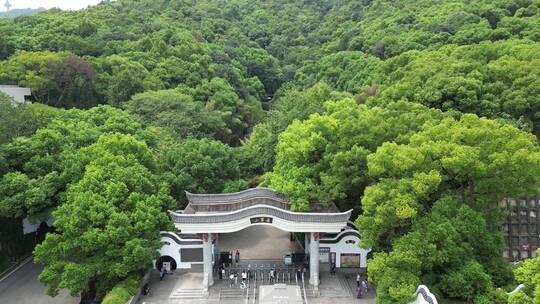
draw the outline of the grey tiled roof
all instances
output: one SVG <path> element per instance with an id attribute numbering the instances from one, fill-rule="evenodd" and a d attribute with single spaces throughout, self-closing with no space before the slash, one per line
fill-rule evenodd
<path id="1" fill-rule="evenodd" d="M 195 204 L 193 205 L 201 204 L 224 203 L 235 203 L 244 201 L 256 198 L 267 198 L 284 203 L 288 203 L 288 199 L 271 189 L 267 188 L 253 188 L 242 191 L 234 193 L 214 194 L 196 194 L 190 193 L 186 191 L 186 195 L 190 204 Z"/>

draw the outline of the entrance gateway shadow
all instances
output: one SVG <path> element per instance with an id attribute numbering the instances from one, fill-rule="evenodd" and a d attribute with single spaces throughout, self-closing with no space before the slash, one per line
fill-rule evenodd
<path id="1" fill-rule="evenodd" d="M 239 249 L 241 261 L 248 259 L 251 260 L 283 260 L 283 256 L 288 253 L 303 250 L 296 241 L 290 242 L 289 233 L 268 225 L 256 225 L 234 233 L 220 234 L 217 243 L 220 251 L 229 251 L 234 253 Z"/>

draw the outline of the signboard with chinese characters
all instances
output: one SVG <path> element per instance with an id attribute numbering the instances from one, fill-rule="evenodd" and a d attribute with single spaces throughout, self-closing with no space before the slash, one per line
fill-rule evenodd
<path id="1" fill-rule="evenodd" d="M 272 223 L 273 219 L 274 218 L 268 217 L 252 217 L 254 218 L 250 218 L 250 220 L 251 224 L 262 223 Z"/>
<path id="2" fill-rule="evenodd" d="M 322 263 L 329 263 L 330 261 L 330 248 L 328 247 L 320 247 L 319 250 L 319 262 Z"/>

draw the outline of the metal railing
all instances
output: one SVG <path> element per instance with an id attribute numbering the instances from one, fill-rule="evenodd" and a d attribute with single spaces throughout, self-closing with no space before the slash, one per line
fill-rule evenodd
<path id="1" fill-rule="evenodd" d="M 305 304 L 308 304 L 307 296 L 305 286 L 304 273 L 302 273 L 302 287 L 304 296 Z"/>

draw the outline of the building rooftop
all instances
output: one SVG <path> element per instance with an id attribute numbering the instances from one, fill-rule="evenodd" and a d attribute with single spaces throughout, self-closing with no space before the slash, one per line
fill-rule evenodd
<path id="1" fill-rule="evenodd" d="M 28 88 L 21 87 L 13 85 L 0 85 L 0 92 L 2 92 L 13 98 L 15 102 L 19 103 L 23 103 L 27 102 L 25 98 L 31 96 L 31 90 Z"/>

